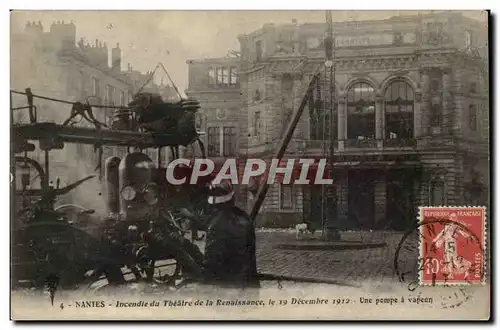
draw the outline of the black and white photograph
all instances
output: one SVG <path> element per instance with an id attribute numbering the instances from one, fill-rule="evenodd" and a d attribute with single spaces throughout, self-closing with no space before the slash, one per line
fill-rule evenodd
<path id="1" fill-rule="evenodd" d="M 489 320 L 491 300 L 491 167 L 490 96 L 491 12 L 484 10 L 349 10 L 11 10 L 10 15 L 10 316 L 12 320 L 159 321 L 278 321 Z"/>

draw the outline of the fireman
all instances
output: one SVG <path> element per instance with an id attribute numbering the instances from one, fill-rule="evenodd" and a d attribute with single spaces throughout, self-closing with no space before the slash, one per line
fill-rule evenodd
<path id="1" fill-rule="evenodd" d="M 254 225 L 247 213 L 235 206 L 233 186 L 228 180 L 217 184 L 209 183 L 208 202 L 212 207 L 208 223 L 204 261 L 204 278 L 209 283 L 221 286 L 240 288 L 259 288 L 259 283 L 256 266 L 255 233 Z"/>

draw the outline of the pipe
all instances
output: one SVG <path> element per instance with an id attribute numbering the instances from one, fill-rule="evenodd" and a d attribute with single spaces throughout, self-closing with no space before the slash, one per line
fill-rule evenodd
<path id="1" fill-rule="evenodd" d="M 119 166 L 121 159 L 114 156 L 107 159 L 105 163 L 105 171 L 106 197 L 106 201 L 107 211 L 114 214 L 118 213 L 120 209 L 119 184 Z"/>

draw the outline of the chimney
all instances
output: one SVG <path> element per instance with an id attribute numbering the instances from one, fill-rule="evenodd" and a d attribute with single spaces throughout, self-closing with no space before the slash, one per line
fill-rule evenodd
<path id="1" fill-rule="evenodd" d="M 111 66 L 113 71 L 120 72 L 121 70 L 121 50 L 119 46 L 119 43 L 117 43 L 116 47 L 112 49 L 111 54 Z"/>

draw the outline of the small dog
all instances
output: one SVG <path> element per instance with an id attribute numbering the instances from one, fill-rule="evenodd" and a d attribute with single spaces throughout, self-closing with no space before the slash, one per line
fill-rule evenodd
<path id="1" fill-rule="evenodd" d="M 300 239 L 301 235 L 308 233 L 313 236 L 315 231 L 309 224 L 305 223 L 300 223 L 295 226 L 296 232 L 296 239 Z"/>

